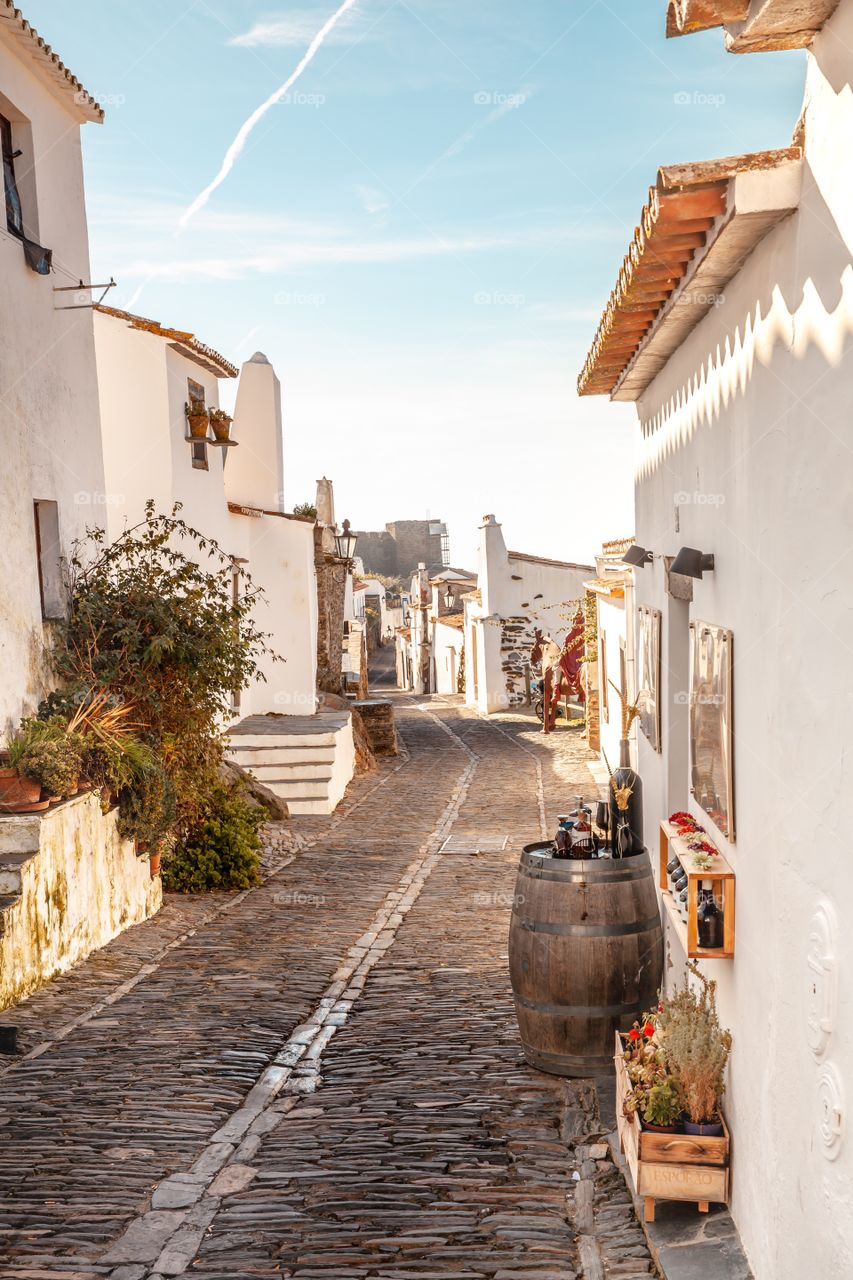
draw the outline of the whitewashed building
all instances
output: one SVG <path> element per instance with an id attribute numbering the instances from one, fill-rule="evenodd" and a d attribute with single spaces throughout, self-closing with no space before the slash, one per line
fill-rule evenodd
<path id="1" fill-rule="evenodd" d="M 184 407 L 191 396 L 219 408 L 219 380 L 238 378 L 238 369 L 188 332 L 102 305 L 95 312 L 95 331 L 102 420 L 106 500 L 102 515 L 111 539 L 143 517 L 146 499 L 153 498 L 158 511 L 169 512 L 174 502 L 182 503 L 181 518 L 217 542 L 234 561 L 235 589 L 239 590 L 240 572 L 246 570 L 266 594 L 256 618 L 283 662 L 265 661 L 262 679 L 241 694 L 236 710 L 245 715 L 274 711 L 290 715 L 313 715 L 316 706 L 317 614 L 313 520 L 289 515 L 284 509 L 284 466 L 280 384 L 272 365 L 262 353 L 255 353 L 240 372 L 232 436 L 234 448 L 189 439 Z"/>
<path id="2" fill-rule="evenodd" d="M 671 34 L 720 25 L 732 51 L 808 47 L 805 105 L 792 145 L 784 150 L 660 169 L 580 379 L 579 391 L 635 402 L 637 414 L 636 542 L 653 557 L 636 571 L 638 663 L 657 676 L 656 709 L 640 739 L 639 770 L 644 782 L 646 842 L 656 858 L 660 819 L 689 806 L 735 871 L 736 907 L 733 957 L 698 962 L 717 983 L 720 1014 L 735 1036 L 725 1106 L 733 1143 L 732 1211 L 757 1280 L 853 1275 L 853 1143 L 850 1136 L 853 1101 L 853 937 L 843 922 L 853 885 L 848 833 L 853 777 L 850 635 L 853 627 L 851 425 L 853 305 L 853 0 L 757 0 L 736 4 L 675 0 L 668 13 Z M 670 983 L 684 973 L 685 938 L 663 897 Z M 688 576 L 670 570 L 684 548 Z"/>
<path id="3" fill-rule="evenodd" d="M 220 380 L 236 378 L 239 370 L 188 332 L 102 305 L 96 311 L 95 330 L 103 436 L 106 500 L 103 515 L 111 538 L 142 517 L 147 499 L 153 498 L 159 511 L 168 512 L 174 502 L 182 503 L 181 517 L 204 535 L 215 539 L 233 562 L 234 591 L 238 592 L 245 572 L 265 593 L 254 614 L 274 655 L 264 659 L 258 679 L 234 698 L 231 755 L 287 801 L 293 813 L 332 812 L 353 775 L 355 757 L 349 712 L 317 710 L 318 601 L 313 519 L 284 511 L 284 454 L 280 384 L 273 367 L 264 354 L 256 353 L 240 370 L 230 447 L 189 438 L 184 406 L 192 398 L 218 408 Z"/>
<path id="4" fill-rule="evenodd" d="M 54 684 L 46 658 L 53 623 L 66 615 L 67 559 L 105 498 L 92 311 L 92 296 L 81 146 L 81 126 L 102 121 L 102 109 L 9 0 L 0 0 L 0 137 L 4 177 L 5 215 L 0 232 L 0 435 L 4 451 L 0 468 L 0 741 L 4 742 Z M 0 1008 L 8 1007 L 127 928 L 155 913 L 163 901 L 160 881 L 136 855 L 133 843 L 118 837 L 116 811 L 103 815 L 99 798 L 86 791 L 41 813 L 0 817 L 0 868 L 4 893 L 0 909 Z"/>
<path id="5" fill-rule="evenodd" d="M 43 647 L 53 620 L 64 613 L 63 568 L 74 540 L 83 534 L 94 503 L 102 500 L 104 488 L 90 290 L 74 287 L 91 283 L 81 147 L 81 126 L 103 120 L 102 109 L 8 0 L 4 0 L 0 10 L 0 136 L 3 155 L 5 211 L 0 228 L 0 329 L 0 422 L 4 455 L 0 471 L 0 731 L 4 736 L 48 691 Z"/>
<path id="6" fill-rule="evenodd" d="M 477 589 L 463 597 L 465 650 L 465 701 L 487 715 L 527 701 L 529 690 L 528 658 L 537 628 L 561 644 L 571 628 L 575 612 L 586 594 L 584 582 L 596 573 L 593 565 L 554 560 L 507 550 L 501 527 L 493 515 L 486 515 L 480 528 Z"/>

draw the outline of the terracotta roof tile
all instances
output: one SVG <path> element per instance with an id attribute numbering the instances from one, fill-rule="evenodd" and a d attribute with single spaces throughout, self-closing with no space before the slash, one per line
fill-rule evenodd
<path id="1" fill-rule="evenodd" d="M 578 381 L 579 395 L 611 394 L 657 319 L 687 273 L 694 257 L 701 257 L 708 242 L 708 236 L 727 209 L 731 181 L 742 172 L 775 168 L 803 156 L 800 147 L 791 148 L 661 168 L 643 211 Z"/>
<path id="2" fill-rule="evenodd" d="M 10 0 L 0 0 L 0 31 L 7 32 L 17 39 L 23 50 L 33 58 L 46 72 L 57 88 L 84 120 L 99 123 L 104 119 L 104 110 L 64 64 L 55 52 Z"/>
<path id="3" fill-rule="evenodd" d="M 164 327 L 158 321 L 152 320 L 99 303 L 95 309 L 103 314 L 125 321 L 130 327 L 156 335 L 170 342 L 184 355 L 220 377 L 237 378 L 239 370 L 216 351 L 197 340 L 191 332 Z"/>

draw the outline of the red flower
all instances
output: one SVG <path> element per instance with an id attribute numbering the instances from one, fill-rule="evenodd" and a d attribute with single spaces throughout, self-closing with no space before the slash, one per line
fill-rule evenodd
<path id="1" fill-rule="evenodd" d="M 640 1037 L 639 1031 L 634 1027 L 628 1034 L 628 1038 L 632 1041 L 636 1042 Z"/>
<path id="2" fill-rule="evenodd" d="M 650 1021 L 643 1027 L 643 1033 L 647 1038 L 651 1038 L 655 1034 L 655 1029 L 654 1025 Z"/>

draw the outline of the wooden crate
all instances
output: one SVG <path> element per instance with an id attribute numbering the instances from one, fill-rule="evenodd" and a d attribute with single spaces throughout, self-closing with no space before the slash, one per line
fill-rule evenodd
<path id="1" fill-rule="evenodd" d="M 735 924 L 736 878 L 734 870 L 722 855 L 718 853 L 711 868 L 703 870 L 695 866 L 693 852 L 668 821 L 661 821 L 660 826 L 659 851 L 659 885 L 664 908 L 689 958 L 720 959 L 733 959 L 735 948 Z M 703 948 L 698 944 L 697 891 L 700 881 L 710 881 L 717 901 L 723 905 L 723 946 L 717 949 Z M 688 878 L 688 919 L 686 925 L 669 888 L 666 868 L 670 855 L 670 849 L 678 856 Z"/>
<path id="2" fill-rule="evenodd" d="M 623 1056 L 624 1046 L 621 1034 L 617 1032 L 615 1046 L 617 1127 L 621 1146 L 629 1167 L 637 1194 L 644 1199 L 645 1221 L 654 1221 L 655 1199 L 670 1199 L 697 1203 L 700 1212 L 708 1212 L 710 1203 L 729 1204 L 729 1187 L 730 1134 L 723 1117 L 724 1134 L 720 1137 L 702 1137 L 679 1133 L 661 1134 L 644 1130 L 636 1113 L 629 1118 L 624 1115 L 623 1104 L 632 1088 Z"/>

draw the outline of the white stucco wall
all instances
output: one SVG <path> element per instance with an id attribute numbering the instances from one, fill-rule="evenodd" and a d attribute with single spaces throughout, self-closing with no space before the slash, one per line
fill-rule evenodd
<path id="1" fill-rule="evenodd" d="M 61 549 L 67 557 L 74 539 L 81 536 L 105 487 L 99 449 L 99 424 L 91 310 L 56 310 L 75 300 L 75 294 L 55 294 L 55 287 L 90 281 L 90 274 L 79 122 L 72 105 L 56 94 L 51 80 L 3 29 L 13 24 L 0 22 L 0 111 L 13 121 L 13 145 L 24 153 L 16 162 L 26 231 L 54 254 L 55 274 L 40 277 L 26 266 L 21 243 L 3 228 L 0 234 L 0 269 L 3 285 L 0 295 L 0 430 L 4 457 L 0 472 L 0 738 L 46 693 L 33 507 L 35 498 L 58 502 Z"/>
<path id="2" fill-rule="evenodd" d="M 737 872 L 736 956 L 732 962 L 703 962 L 702 969 L 718 981 L 720 1014 L 735 1035 L 726 1108 L 734 1141 L 733 1212 L 757 1280 L 846 1277 L 853 1274 L 853 936 L 842 924 L 853 883 L 848 834 L 853 758 L 849 746 L 853 705 L 849 645 L 853 622 L 850 555 L 853 526 L 851 375 L 853 320 L 853 175 L 849 161 L 853 135 L 853 1 L 843 0 L 810 54 L 807 88 L 806 159 L 800 209 L 763 241 L 725 291 L 725 300 L 701 322 L 643 395 L 638 407 L 642 429 L 637 494 L 637 541 L 656 552 L 655 562 L 637 574 L 637 601 L 663 610 L 662 756 L 640 736 L 647 844 L 656 848 L 658 820 L 685 802 L 688 784 L 684 706 L 688 619 L 728 626 L 733 631 L 736 843 L 717 840 Z M 828 1042 L 822 1057 L 812 1053 L 807 1040 L 810 928 L 820 907 L 835 915 L 834 962 L 838 996 L 827 1004 Z M 716 569 L 695 584 L 691 606 L 667 598 L 661 555 L 674 555 L 683 544 L 715 553 Z M 835 1072 L 848 1135 L 836 1154 L 821 1138 L 822 1102 Z M 670 982 L 683 970 L 677 942 L 670 936 Z"/>
<path id="3" fill-rule="evenodd" d="M 12 853 L 29 854 L 18 870 L 0 870 L 1 891 L 14 899 L 3 911 L 0 933 L 0 1010 L 18 1001 L 99 948 L 126 929 L 156 913 L 162 904 L 161 880 L 150 876 L 148 859 L 138 857 L 132 842 L 118 837 L 116 809 L 103 816 L 98 794 L 88 793 L 59 804 L 42 815 L 0 817 L 0 855 Z"/>
<path id="4" fill-rule="evenodd" d="M 525 661 L 537 627 L 561 644 L 571 627 L 574 607 L 586 594 L 584 584 L 595 572 L 594 566 L 559 562 L 507 550 L 500 525 L 490 514 L 481 524 L 478 557 L 478 586 L 482 602 L 466 602 L 466 704 L 477 707 L 484 715 L 500 711 L 519 701 L 521 681 L 509 679 L 504 665 L 509 661 L 515 666 Z M 517 646 L 513 646 L 505 629 L 507 623 L 522 623 Z"/>
<path id="5" fill-rule="evenodd" d="M 130 327 L 124 319 L 96 312 L 95 331 L 103 429 L 107 500 L 102 513 L 111 538 L 143 517 L 145 501 L 153 496 L 159 511 L 168 512 L 176 500 L 182 504 L 180 516 L 238 560 L 265 594 L 255 616 L 271 647 L 284 661 L 263 660 L 261 678 L 240 696 L 240 714 L 313 714 L 316 708 L 317 627 L 318 623 L 313 523 L 283 515 L 280 387 L 271 363 L 258 353 L 242 367 L 233 434 L 238 447 L 227 449 L 207 445 L 208 470 L 193 467 L 185 414 L 189 378 L 204 387 L 207 406 L 219 405 L 219 381 L 215 374 L 176 350 L 161 336 Z M 248 508 L 249 515 L 229 510 L 229 502 Z"/>

